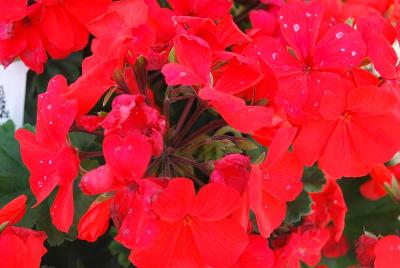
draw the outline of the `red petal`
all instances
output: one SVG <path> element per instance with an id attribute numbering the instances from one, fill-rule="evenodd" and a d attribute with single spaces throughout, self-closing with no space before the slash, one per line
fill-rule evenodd
<path id="1" fill-rule="evenodd" d="M 26 209 L 26 204 L 27 198 L 25 195 L 21 195 L 9 202 L 4 206 L 0 209 L 0 223 L 8 222 L 12 225 L 16 223 L 21 220 L 24 214 Z"/>
<path id="2" fill-rule="evenodd" d="M 204 80 L 195 73 L 191 68 L 181 64 L 171 63 L 163 66 L 162 70 L 162 74 L 164 75 L 167 85 L 171 86 L 182 85 L 194 85 L 203 84 Z"/>
<path id="3" fill-rule="evenodd" d="M 315 121 L 303 127 L 302 128 L 299 133 L 293 144 L 293 148 L 294 152 L 300 161 L 302 161 L 304 165 L 311 166 L 318 159 L 324 148 L 331 134 L 335 127 L 335 122 L 325 121 Z M 310 141 L 313 141 L 313 146 L 310 146 Z"/>
<path id="4" fill-rule="evenodd" d="M 280 11 L 280 24 L 282 33 L 288 42 L 290 47 L 294 49 L 297 55 L 302 61 L 306 61 L 311 56 L 310 52 L 314 50 L 315 44 L 318 36 L 323 14 L 321 6 L 317 3 L 313 3 L 293 2 L 294 3 L 287 4 L 282 7 Z"/>
<path id="5" fill-rule="evenodd" d="M 245 249 L 248 243 L 248 239 L 247 235 L 242 227 L 231 219 L 224 219 L 214 222 L 206 222 L 196 221 L 191 227 L 193 236 L 198 249 L 205 262 L 209 265 L 217 267 L 228 267 L 234 264 L 235 262 Z"/>
<path id="6" fill-rule="evenodd" d="M 238 260 L 234 267 L 241 268 L 272 268 L 274 263 L 274 258 L 272 250 L 268 247 L 266 239 L 260 236 L 254 235 L 249 235 L 249 243 L 243 253 Z"/>
<path id="7" fill-rule="evenodd" d="M 108 228 L 109 224 L 110 216 L 110 205 L 113 200 L 110 198 L 102 202 L 94 201 L 89 208 L 81 218 L 78 225 L 78 239 L 85 240 L 89 242 L 93 242 L 97 240 L 100 236 L 104 234 Z"/>
<path id="8" fill-rule="evenodd" d="M 177 223 L 173 224 L 169 223 L 162 223 L 160 227 L 160 234 L 156 242 L 146 249 L 142 250 L 132 250 L 129 259 L 135 266 L 140 267 L 148 267 L 161 268 L 170 265 L 175 247 L 181 230 L 181 223 Z"/>
<path id="9" fill-rule="evenodd" d="M 211 59 L 211 54 L 209 46 L 203 39 L 194 36 L 180 35 L 174 39 L 176 57 L 179 63 L 189 68 L 194 73 L 200 78 L 199 82 L 204 85 L 209 85 L 210 81 Z"/>
<path id="10" fill-rule="evenodd" d="M 195 200 L 195 195 L 193 182 L 191 180 L 184 178 L 177 178 L 169 181 L 167 188 L 164 191 L 160 193 L 156 200 L 154 202 L 152 207 L 155 212 L 159 215 L 162 220 L 171 222 L 175 222 L 181 220 L 184 216 L 189 214 L 193 207 Z"/>
<path id="11" fill-rule="evenodd" d="M 246 156 L 239 154 L 230 154 L 214 162 L 214 169 L 210 176 L 210 182 L 215 182 L 224 183 L 229 186 L 237 190 L 241 195 L 247 190 L 249 177 L 250 173 L 249 171 L 250 165 L 250 159 Z"/>
<path id="12" fill-rule="evenodd" d="M 235 44 L 241 44 L 247 42 L 251 40 L 246 34 L 242 32 L 236 24 L 235 24 L 231 15 L 225 15 L 219 22 L 216 28 L 216 36 L 221 44 L 223 44 L 224 48 L 230 47 L 231 46 Z"/>
<path id="13" fill-rule="evenodd" d="M 364 58 L 366 54 L 366 46 L 360 34 L 352 28 L 346 24 L 337 24 L 330 29 L 318 43 L 314 53 L 313 64 L 316 68 L 336 68 L 340 69 L 354 67 L 358 66 Z"/>
<path id="14" fill-rule="evenodd" d="M 73 221 L 74 211 L 73 187 L 73 182 L 72 184 L 59 186 L 59 188 L 55 199 L 51 207 L 50 212 L 53 223 L 58 230 L 63 232 L 68 233 Z"/>
<path id="15" fill-rule="evenodd" d="M 260 129 L 265 126 L 270 125 L 272 117 L 272 112 L 269 108 L 258 106 L 249 106 L 245 104 L 244 100 L 231 95 L 214 90 L 210 88 L 202 88 L 199 93 L 200 97 L 205 100 L 209 100 L 211 105 L 219 112 L 226 122 L 234 128 L 242 132 L 247 133 Z M 249 120 L 250 117 L 253 120 Z"/>
<path id="16" fill-rule="evenodd" d="M 280 159 L 273 164 L 269 166 L 266 162 L 261 166 L 263 173 L 263 177 L 262 184 L 263 190 L 272 196 L 282 201 L 292 201 L 300 194 L 303 187 L 301 179 L 303 171 L 303 167 L 294 155 L 294 153 L 286 152 Z"/>
<path id="17" fill-rule="evenodd" d="M 386 79 L 396 79 L 397 75 L 396 68 L 397 61 L 397 57 L 396 53 L 390 43 L 381 35 L 373 37 L 368 43 L 368 56 L 374 65 L 375 68 L 382 77 Z"/>
<path id="18" fill-rule="evenodd" d="M 113 182 L 113 178 L 111 174 L 107 165 L 103 165 L 85 174 L 82 178 L 79 185 L 82 191 L 86 194 L 91 195 L 95 195 L 104 193 L 110 190 L 110 186 L 111 186 Z"/>
<path id="19" fill-rule="evenodd" d="M 389 235 L 379 240 L 375 246 L 374 252 L 376 257 L 374 263 L 374 267 L 379 268 L 383 268 L 400 267 L 400 237 L 396 235 Z"/>
<path id="20" fill-rule="evenodd" d="M 241 199 L 238 191 L 233 188 L 226 185 L 222 183 L 209 183 L 201 188 L 197 195 L 191 215 L 196 217 L 203 221 L 214 221 L 222 219 L 230 215 L 235 210 L 239 208 Z"/>
<path id="21" fill-rule="evenodd" d="M 27 2 L 24 0 L 0 0 L 0 17 L 2 21 L 8 22 L 12 22 L 20 20 L 24 18 L 27 14 L 28 10 L 27 6 Z"/>
<path id="22" fill-rule="evenodd" d="M 228 66 L 224 66 L 221 76 L 219 76 L 217 81 L 213 89 L 226 93 L 233 94 L 237 94 L 256 85 L 263 77 L 260 72 L 255 69 L 255 67 L 250 64 L 241 63 L 233 61 L 232 63 L 228 64 Z"/>
<path id="23" fill-rule="evenodd" d="M 268 149 L 268 152 L 267 157 L 265 161 L 267 165 L 271 165 L 275 163 L 277 161 L 282 158 L 289 148 L 289 147 L 292 143 L 295 136 L 297 132 L 297 128 L 293 127 L 281 127 L 283 128 L 279 128 L 274 137 Z"/>
<path id="24" fill-rule="evenodd" d="M 17 235 L 11 234 L 3 234 L 0 238 L 0 266 L 10 268 L 28 268 L 29 266 L 27 257 L 29 256 L 28 248 L 26 247 L 24 243 Z"/>
<path id="25" fill-rule="evenodd" d="M 115 68 L 116 60 L 112 59 L 100 63 L 94 66 L 86 72 L 75 82 L 71 84 L 70 91 L 66 96 L 67 98 L 72 99 L 76 99 L 78 104 L 78 115 L 83 115 L 90 111 L 93 107 L 98 101 L 101 97 L 114 83 L 112 80 L 112 74 Z"/>
<path id="26" fill-rule="evenodd" d="M 152 149 L 146 137 L 140 134 L 134 134 L 132 133 L 124 137 L 121 137 L 115 134 L 111 134 L 105 138 L 103 143 L 104 155 L 107 164 L 113 176 L 121 182 L 131 182 L 140 179 L 144 174 L 150 161 Z"/>
<path id="27" fill-rule="evenodd" d="M 81 1 L 67 0 L 63 2 L 63 6 L 76 18 L 83 24 L 87 24 L 92 20 L 102 14 L 105 13 L 109 5 L 111 4 L 112 0 L 87 0 Z"/>

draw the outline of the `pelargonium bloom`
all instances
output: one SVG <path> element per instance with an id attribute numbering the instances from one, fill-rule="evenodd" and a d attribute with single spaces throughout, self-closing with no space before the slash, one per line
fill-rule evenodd
<path id="1" fill-rule="evenodd" d="M 10 268 L 39 268 L 42 257 L 47 251 L 43 244 L 47 237 L 47 235 L 42 231 L 36 231 L 20 227 L 10 226 L 20 221 L 24 214 L 26 209 L 26 202 L 27 198 L 25 195 L 21 195 L 11 201 L 2 208 L 0 210 L 0 223 L 2 227 L 0 231 L 0 266 Z"/>
<path id="2" fill-rule="evenodd" d="M 265 36 L 261 36 L 251 43 L 243 50 L 243 54 L 257 59 L 261 57 L 271 66 L 279 80 L 280 88 L 275 97 L 274 101 L 285 110 L 292 123 L 302 125 L 316 114 L 320 105 L 321 98 L 330 87 L 341 80 L 339 74 L 345 69 L 357 67 L 366 55 L 366 47 L 360 34 L 348 25 L 341 23 L 326 29 L 325 24 L 326 17 L 322 6 L 314 1 L 310 3 L 300 2 L 294 2 L 284 5 L 281 9 L 279 15 L 280 30 L 285 40 L 284 44 L 276 39 Z"/>
<path id="3" fill-rule="evenodd" d="M 67 136 L 70 128 L 75 119 L 77 111 L 77 105 L 75 100 L 67 100 L 62 96 L 68 89 L 65 78 L 61 76 L 56 76 L 49 83 L 47 91 L 39 96 L 38 101 L 38 110 L 36 130 L 36 135 L 25 129 L 19 129 L 15 135 L 21 146 L 21 153 L 23 161 L 30 172 L 30 187 L 37 200 L 35 206 L 39 204 L 50 195 L 50 194 L 58 185 L 58 192 L 51 208 L 51 217 L 54 224 L 60 231 L 67 232 L 72 224 L 74 211 L 73 188 L 73 183 L 78 174 L 79 160 L 76 150 L 70 144 Z"/>
<path id="4" fill-rule="evenodd" d="M 228 216 L 240 206 L 240 196 L 236 190 L 221 183 L 211 183 L 201 188 L 196 196 L 193 181 L 185 178 L 177 178 L 171 180 L 165 190 L 159 194 L 153 203 L 152 208 L 158 217 L 159 234 L 148 248 L 139 250 L 133 250 L 129 259 L 136 265 L 146 267 L 185 266 L 203 266 L 207 265 L 221 267 L 233 265 L 245 249 L 248 243 L 248 238 L 243 228 Z"/>
<path id="5" fill-rule="evenodd" d="M 390 160 L 399 149 L 400 121 L 398 115 L 394 113 L 399 101 L 389 92 L 375 86 L 364 86 L 356 88 L 349 85 L 342 88 L 339 84 L 337 89 L 324 97 L 321 104 L 320 115 L 301 128 L 299 133 L 293 144 L 293 150 L 298 157 L 305 165 L 310 166 L 317 160 L 320 168 L 333 177 L 338 178 L 342 176 L 355 177 L 366 175 L 375 165 Z M 309 141 L 313 141 L 312 146 Z"/>

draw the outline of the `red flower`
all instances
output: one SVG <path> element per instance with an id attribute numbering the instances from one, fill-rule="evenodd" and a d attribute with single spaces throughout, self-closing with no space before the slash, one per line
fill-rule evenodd
<path id="1" fill-rule="evenodd" d="M 208 100 L 210 105 L 215 108 L 222 117 L 229 125 L 238 130 L 245 133 L 250 133 L 260 129 L 271 124 L 273 113 L 272 109 L 267 107 L 246 105 L 244 100 L 227 93 L 224 93 L 207 87 L 200 90 L 199 95 L 203 100 Z"/>
<path id="2" fill-rule="evenodd" d="M 7 66 L 13 62 L 16 58 L 20 57 L 23 62 L 30 68 L 36 72 L 39 73 L 43 72 L 43 64 L 47 61 L 47 57 L 42 40 L 36 28 L 37 21 L 40 14 L 40 8 L 39 4 L 34 4 L 28 8 L 25 1 L 24 8 L 17 0 L 17 7 L 12 4 L 0 4 L 0 13 L 4 11 L 9 14 L 2 18 L 0 18 L 0 63 Z M 4 9 L 8 6 L 12 8 L 16 13 L 8 13 L 10 10 Z"/>
<path id="3" fill-rule="evenodd" d="M 9 225 L 17 223 L 22 217 L 25 212 L 27 196 L 21 195 L 10 202 L 1 209 L 0 210 L 0 222 L 2 229 L 0 232 L 0 267 L 15 268 L 39 268 L 40 266 L 42 256 L 47 252 L 46 248 L 43 245 L 44 241 L 47 237 L 45 233 L 41 231 L 35 231 L 19 227 L 9 226 Z"/>
<path id="4" fill-rule="evenodd" d="M 293 145 L 294 152 L 305 165 L 310 166 L 317 160 L 320 167 L 330 175 L 336 178 L 343 176 L 356 177 L 366 175 L 375 165 L 389 160 L 399 150 L 400 121 L 398 117 L 393 111 L 397 109 L 398 101 L 391 94 L 373 86 L 364 86 L 357 88 L 343 89 L 339 87 L 325 96 L 321 104 L 320 117 L 313 120 L 301 129 Z M 313 140 L 313 146 L 310 146 L 309 140 Z"/>
<path id="5" fill-rule="evenodd" d="M 23 19 L 26 15 L 28 11 L 27 1 L 25 0 L 0 0 L 0 22 L 14 22 Z"/>
<path id="6" fill-rule="evenodd" d="M 253 165 L 249 183 L 249 197 L 250 207 L 255 213 L 260 234 L 265 237 L 269 237 L 272 231 L 280 225 L 284 219 L 286 214 L 286 202 L 294 200 L 300 193 L 303 187 L 301 180 L 303 168 L 296 158 L 293 153 L 288 152 L 287 150 L 296 132 L 296 129 L 280 129 L 270 146 L 266 161 L 259 167 Z"/>
<path id="7" fill-rule="evenodd" d="M 52 0 L 44 0 L 40 2 L 43 4 L 43 10 L 40 21 L 38 24 L 38 28 L 47 51 L 54 58 L 63 58 L 72 52 L 83 49 L 87 45 L 89 33 L 85 25 L 99 15 L 105 12 L 112 0 L 88 0 L 84 1 L 76 0 L 68 0 L 64 1 Z"/>
<path id="8" fill-rule="evenodd" d="M 240 198 L 237 191 L 221 183 L 211 183 L 203 187 L 196 196 L 193 184 L 189 179 L 179 178 L 170 181 L 167 187 L 154 202 L 152 208 L 159 218 L 159 234 L 154 242 L 148 248 L 137 251 L 133 250 L 130 257 L 131 261 L 136 265 L 143 267 L 183 266 L 187 267 L 207 265 L 221 267 L 233 265 L 246 248 L 248 239 L 244 229 L 238 223 L 227 217 L 240 206 Z"/>
<path id="9" fill-rule="evenodd" d="M 175 54 L 179 63 L 171 63 L 167 64 L 162 68 L 162 72 L 165 77 L 167 84 L 171 86 L 178 85 L 202 85 L 206 86 L 210 85 L 211 56 L 210 48 L 207 42 L 200 38 L 195 36 L 179 35 L 174 40 Z"/>
<path id="10" fill-rule="evenodd" d="M 36 135 L 29 131 L 24 129 L 18 130 L 15 135 L 20 144 L 22 158 L 31 173 L 30 178 L 30 187 L 37 200 L 36 205 L 40 204 L 43 200 L 49 196 L 56 186 L 59 186 L 57 195 L 51 209 L 51 214 L 54 225 L 60 230 L 67 233 L 72 223 L 74 211 L 73 200 L 73 183 L 78 174 L 79 159 L 74 148 L 72 148 L 67 139 L 67 135 L 76 115 L 77 107 L 76 102 L 71 100 L 66 100 L 63 96 L 67 89 L 66 80 L 61 76 L 57 76 L 49 82 L 48 91 L 40 95 L 38 101 L 38 111 L 36 131 Z"/>
<path id="11" fill-rule="evenodd" d="M 383 78 L 390 79 L 397 79 L 397 74 L 396 68 L 397 60 L 397 56 L 395 51 L 392 46 L 392 44 L 395 40 L 396 32 L 394 28 L 388 20 L 385 20 L 381 15 L 372 15 L 367 17 L 361 17 L 356 20 L 357 30 L 361 33 L 364 40 L 367 45 L 368 53 L 368 57 L 374 65 L 374 67 Z"/>
<path id="12" fill-rule="evenodd" d="M 377 268 L 385 268 L 400 267 L 400 237 L 396 235 L 388 235 L 378 240 L 375 246 L 374 251 L 375 256 L 374 267 Z"/>
<path id="13" fill-rule="evenodd" d="M 373 267 L 373 265 L 375 258 L 374 249 L 376 244 L 378 240 L 377 238 L 369 235 L 361 235 L 359 239 L 355 242 L 355 249 L 357 261 L 363 266 L 361 267 Z"/>
<path id="14" fill-rule="evenodd" d="M 280 87 L 275 98 L 275 102 L 284 109 L 291 120 L 297 124 L 302 124 L 315 115 L 319 108 L 320 100 L 326 89 L 335 84 L 342 79 L 337 75 L 344 69 L 359 66 L 366 53 L 365 45 L 359 33 L 346 24 L 338 24 L 330 28 L 326 33 L 322 33 L 324 14 L 320 5 L 316 3 L 293 2 L 283 6 L 280 11 L 279 20 L 281 31 L 290 49 L 289 52 L 281 42 L 269 37 L 260 37 L 244 49 L 243 53 L 256 59 L 261 57 L 269 63 L 279 79 Z"/>
<path id="15" fill-rule="evenodd" d="M 123 137 L 121 137 L 115 134 L 111 134 L 104 139 L 103 147 L 106 164 L 92 170 L 84 175 L 80 183 L 81 189 L 84 193 L 94 195 L 104 193 L 114 188 L 132 183 L 142 178 L 147 168 L 151 158 L 151 146 L 145 136 L 138 134 L 131 133 Z"/>
<path id="16" fill-rule="evenodd" d="M 349 243 L 347 239 L 343 234 L 337 242 L 336 237 L 336 228 L 334 228 L 330 226 L 328 226 L 327 230 L 330 230 L 330 237 L 329 239 L 324 246 L 322 250 L 323 257 L 324 256 L 330 258 L 337 258 L 343 256 L 345 256 L 348 252 L 350 248 L 350 247 Z"/>
<path id="17" fill-rule="evenodd" d="M 385 188 L 385 184 L 391 185 L 392 179 L 396 179 L 390 169 L 383 164 L 379 164 L 374 167 L 370 173 L 371 179 L 361 185 L 360 190 L 361 194 L 365 197 L 371 200 L 376 200 L 386 196 L 387 192 Z"/>
<path id="18" fill-rule="evenodd" d="M 327 177 L 327 182 L 322 191 L 317 193 L 310 193 L 310 196 L 313 202 L 312 209 L 312 214 L 308 217 L 315 225 L 321 228 L 325 228 L 332 220 L 333 224 L 333 233 L 336 241 L 339 241 L 342 236 L 345 224 L 345 216 L 347 211 L 347 207 L 345 203 L 341 189 L 335 180 Z"/>
<path id="19" fill-rule="evenodd" d="M 166 185 L 159 180 L 150 179 L 141 179 L 135 187 L 125 187 L 119 190 L 115 195 L 112 210 L 112 218 L 118 229 L 118 235 L 114 238 L 126 247 L 133 250 L 139 250 L 147 248 L 152 245 L 152 244 L 159 234 L 160 230 L 158 224 L 157 216 L 151 208 L 153 200 L 163 189 Z"/>
<path id="20" fill-rule="evenodd" d="M 318 264 L 321 258 L 321 251 L 323 247 L 329 239 L 329 230 L 323 229 L 307 226 L 299 226 L 295 232 L 291 233 L 286 243 L 283 247 L 278 248 L 274 250 L 276 265 L 273 267 L 280 268 L 300 268 L 300 260 L 310 266 L 314 266 Z"/>
<path id="21" fill-rule="evenodd" d="M 210 182 L 215 182 L 224 183 L 229 186 L 236 189 L 241 195 L 247 190 L 248 186 L 248 181 L 250 174 L 250 169 L 251 165 L 249 157 L 238 154 L 229 154 L 218 160 L 214 162 L 214 169 L 210 176 Z"/>
<path id="22" fill-rule="evenodd" d="M 177 14 L 182 15 L 200 17 L 205 17 L 213 19 L 218 19 L 223 16 L 229 13 L 232 6 L 233 2 L 232 0 L 204 0 L 196 1 L 174 0 L 169 0 L 168 2 L 172 8 Z"/>
<path id="23" fill-rule="evenodd" d="M 231 268 L 272 268 L 274 264 L 274 258 L 272 250 L 268 247 L 266 239 L 260 236 L 254 235 L 249 235 L 249 241 L 248 245 L 243 253 L 239 258 L 236 264 Z"/>
<path id="24" fill-rule="evenodd" d="M 85 240 L 89 242 L 94 242 L 102 235 L 107 231 L 109 224 L 110 212 L 110 208 L 112 200 L 111 198 L 106 198 L 106 200 L 95 200 L 91 205 L 88 210 L 81 218 L 78 225 L 78 239 Z"/>
<path id="25" fill-rule="evenodd" d="M 0 209 L 0 224 L 2 224 L 6 222 L 8 222 L 8 224 L 14 224 L 20 221 L 25 213 L 26 209 L 26 204 L 27 198 L 25 195 L 21 195 L 19 196 L 8 203 Z"/>
<path id="26" fill-rule="evenodd" d="M 147 105 L 143 96 L 139 95 L 124 95 L 117 96 L 113 101 L 112 106 L 112 111 L 107 115 L 102 124 L 105 131 L 105 135 L 116 134 L 124 136 L 130 133 L 139 134 L 147 137 L 152 146 L 153 155 L 159 156 L 163 149 L 163 136 L 166 131 L 166 123 L 164 117 L 154 108 Z"/>

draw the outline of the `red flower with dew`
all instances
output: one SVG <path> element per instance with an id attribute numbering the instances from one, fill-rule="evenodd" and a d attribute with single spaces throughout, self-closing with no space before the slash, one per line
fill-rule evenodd
<path id="1" fill-rule="evenodd" d="M 335 91 L 327 93 L 322 100 L 319 117 L 302 127 L 293 145 L 294 152 L 305 165 L 310 166 L 317 160 L 320 168 L 335 178 L 343 176 L 356 177 L 368 174 L 374 166 L 389 160 L 399 150 L 400 121 L 398 115 L 393 112 L 398 105 L 398 101 L 392 94 L 374 86 L 366 86 L 355 88 L 347 85 L 343 88 L 338 85 Z M 313 141 L 313 146 L 308 142 Z"/>
<path id="2" fill-rule="evenodd" d="M 27 196 L 21 195 L 11 201 L 2 208 L 0 210 L 0 222 L 1 226 L 0 235 L 0 266 L 10 268 L 39 268 L 41 263 L 41 258 L 47 251 L 43 244 L 47 237 L 43 231 L 36 231 L 20 227 L 12 226 L 20 221 L 25 213 Z"/>
<path id="3" fill-rule="evenodd" d="M 68 89 L 65 78 L 61 76 L 56 76 L 49 83 L 47 92 L 39 95 L 38 102 L 38 112 L 36 130 L 36 135 L 25 129 L 19 129 L 15 135 L 20 144 L 22 158 L 30 173 L 30 184 L 31 190 L 37 200 L 35 206 L 39 205 L 58 185 L 58 192 L 51 208 L 51 216 L 53 223 L 60 231 L 67 232 L 72 224 L 74 211 L 73 188 L 73 183 L 78 174 L 79 160 L 76 150 L 72 147 L 68 140 L 68 133 L 71 126 L 75 119 L 77 108 L 76 101 L 70 100 L 66 100 L 63 95 Z"/>
<path id="4" fill-rule="evenodd" d="M 211 183 L 201 188 L 196 196 L 193 181 L 185 178 L 177 178 L 171 180 L 166 188 L 154 201 L 152 208 L 159 218 L 159 234 L 149 248 L 131 252 L 130 260 L 136 265 L 145 267 L 178 266 L 202 266 L 207 265 L 220 267 L 233 265 L 245 249 L 248 243 L 248 238 L 244 230 L 239 224 L 229 217 L 240 205 L 240 197 L 237 191 L 221 183 Z"/>

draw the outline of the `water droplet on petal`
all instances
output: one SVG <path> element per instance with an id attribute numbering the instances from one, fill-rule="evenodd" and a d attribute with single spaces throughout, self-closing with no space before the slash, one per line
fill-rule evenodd
<path id="1" fill-rule="evenodd" d="M 296 32 L 297 32 L 301 29 L 300 28 L 299 24 L 294 24 L 293 26 L 293 30 Z"/>
<path id="2" fill-rule="evenodd" d="M 188 74 L 185 72 L 180 72 L 179 75 L 180 77 L 184 77 Z"/>
<path id="3" fill-rule="evenodd" d="M 306 17 L 308 17 L 308 18 L 312 16 L 312 14 L 308 12 L 305 13 Z"/>
<path id="4" fill-rule="evenodd" d="M 284 28 L 288 28 L 288 26 L 286 23 L 284 24 L 283 25 Z"/>
<path id="5" fill-rule="evenodd" d="M 353 57 L 357 55 L 356 51 L 352 51 L 351 54 Z"/>
<path id="6" fill-rule="evenodd" d="M 337 39 L 339 39 L 343 38 L 344 34 L 343 32 L 337 32 L 335 36 L 336 36 Z"/>
<path id="7" fill-rule="evenodd" d="M 272 59 L 275 60 L 277 57 L 278 53 L 273 53 L 272 55 Z"/>
<path id="8" fill-rule="evenodd" d="M 50 103 L 48 106 L 47 104 L 47 109 L 50 110 L 52 109 L 52 105 Z"/>
<path id="9" fill-rule="evenodd" d="M 340 50 L 341 52 L 345 52 L 347 50 L 345 48 L 341 48 Z"/>
<path id="10" fill-rule="evenodd" d="M 282 15 L 278 17 L 280 18 L 279 19 L 283 20 L 284 17 Z"/>

